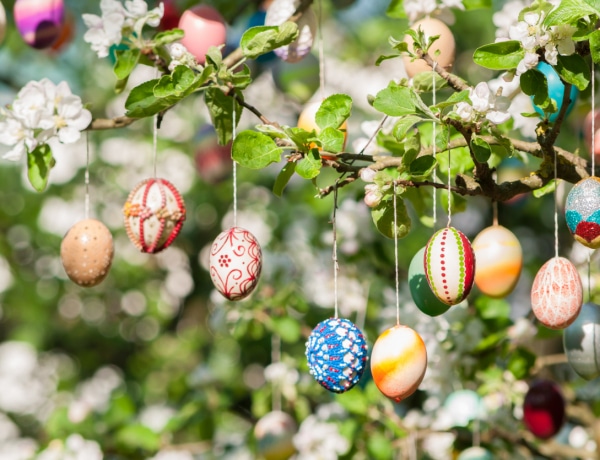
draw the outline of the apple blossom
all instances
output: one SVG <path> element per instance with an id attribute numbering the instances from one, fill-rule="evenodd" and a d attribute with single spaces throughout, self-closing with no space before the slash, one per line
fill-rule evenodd
<path id="1" fill-rule="evenodd" d="M 102 16 L 91 14 L 83 14 L 82 18 L 88 29 L 84 35 L 84 41 L 90 43 L 92 50 L 96 52 L 99 58 L 107 57 L 110 47 L 121 42 L 122 38 L 122 29 L 125 22 L 125 11 L 121 3 L 115 0 L 101 0 L 100 7 L 102 12 Z"/>
<path id="2" fill-rule="evenodd" d="M 477 122 L 484 118 L 495 124 L 502 124 L 512 117 L 507 111 L 510 105 L 509 99 L 502 96 L 498 97 L 490 91 L 489 85 L 484 82 L 480 82 L 476 87 L 470 89 L 470 103 L 466 102 L 460 102 L 456 104 L 455 113 L 464 123 Z"/>

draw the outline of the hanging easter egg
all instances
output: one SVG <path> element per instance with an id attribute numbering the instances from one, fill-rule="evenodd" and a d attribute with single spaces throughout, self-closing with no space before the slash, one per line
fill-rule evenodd
<path id="1" fill-rule="evenodd" d="M 449 305 L 454 305 L 459 303 L 467 297 L 473 285 L 475 270 L 475 257 L 469 240 L 463 233 L 452 227 L 446 227 L 436 232 L 430 239 L 426 246 L 424 256 L 424 266 L 426 278 L 433 293 L 443 302 Z"/>
<path id="2" fill-rule="evenodd" d="M 309 52 L 304 59 L 296 63 L 291 63 L 281 60 L 277 60 L 272 70 L 273 79 L 276 87 L 286 95 L 294 99 L 300 104 L 305 104 L 315 93 L 319 87 L 319 59 L 313 54 Z"/>
<path id="3" fill-rule="evenodd" d="M 473 240 L 472 247 L 477 261 L 474 280 L 475 284 L 483 294 L 496 298 L 502 298 L 508 295 L 515 287 L 519 279 L 523 263 L 522 249 L 519 240 L 509 229 L 499 225 L 494 225 L 484 229 Z"/>
<path id="4" fill-rule="evenodd" d="M 563 335 L 563 345 L 569 363 L 575 372 L 583 378 L 588 380 L 592 380 L 600 375 L 600 306 L 588 302 L 583 305 L 579 314 L 572 324 L 565 329 Z"/>
<path id="5" fill-rule="evenodd" d="M 583 127 L 583 133 L 588 152 L 596 157 L 596 161 L 598 161 L 600 154 L 600 110 L 596 108 L 595 114 L 591 111 L 585 116 Z"/>
<path id="6" fill-rule="evenodd" d="M 260 245 L 254 236 L 247 230 L 240 227 L 232 227 L 217 236 L 211 247 L 209 264 L 211 278 L 216 289 L 226 298 L 233 301 L 244 299 L 254 290 L 258 282 L 262 268 L 262 253 Z"/>
<path id="7" fill-rule="evenodd" d="M 563 104 L 564 98 L 564 93 L 565 85 L 558 74 L 551 65 L 540 61 L 536 68 L 538 70 L 546 77 L 549 97 L 556 102 L 557 111 L 552 113 L 548 118 L 550 122 L 555 122 Z M 565 115 L 566 116 L 570 113 L 574 106 L 579 92 L 576 86 L 572 86 L 569 95 L 569 103 Z M 542 108 L 534 104 L 534 109 L 541 117 L 545 116 Z M 533 103 L 534 97 L 532 94 L 531 99 Z"/>
<path id="8" fill-rule="evenodd" d="M 434 36 L 440 36 L 429 49 L 428 53 L 437 64 L 437 65 L 446 70 L 451 70 L 455 58 L 456 48 L 456 44 L 452 32 L 447 25 L 438 19 L 428 17 L 415 22 L 410 29 L 417 31 L 421 28 L 425 35 L 427 40 Z M 404 55 L 402 58 L 407 74 L 411 78 L 420 73 L 432 71 L 432 67 L 426 64 L 424 60 L 418 58 L 411 62 L 411 57 Z M 408 48 L 412 53 L 414 41 L 410 35 L 406 35 L 403 40 L 408 44 Z"/>
<path id="9" fill-rule="evenodd" d="M 461 452 L 457 459 L 458 460 L 495 460 L 491 452 L 481 447 L 471 447 Z"/>
<path id="10" fill-rule="evenodd" d="M 542 266 L 535 276 L 531 290 L 531 301 L 533 313 L 542 324 L 551 329 L 563 329 L 572 323 L 579 313 L 582 305 L 582 283 L 576 268 L 568 259 L 561 257 L 553 257 Z"/>
<path id="11" fill-rule="evenodd" d="M 482 398 L 474 391 L 466 389 L 464 390 L 458 390 L 450 394 L 446 399 L 443 407 L 452 419 L 454 426 L 461 426 L 466 427 L 472 420 L 480 420 L 484 417 L 486 412 Z"/>
<path id="12" fill-rule="evenodd" d="M 39 49 L 50 47 L 59 37 L 64 23 L 65 10 L 63 0 L 17 0 L 14 5 L 13 13 L 16 26 L 23 39 L 29 46 Z"/>
<path id="13" fill-rule="evenodd" d="M 6 12 L 4 7 L 0 1 L 0 44 L 3 42 L 6 34 L 7 27 L 7 23 Z"/>
<path id="14" fill-rule="evenodd" d="M 159 24 L 158 29 L 162 31 L 169 30 L 173 29 L 178 27 L 180 19 L 182 15 L 177 5 L 176 0 L 161 0 L 155 2 L 155 6 L 159 6 L 162 1 L 163 4 L 164 12 Z"/>
<path id="15" fill-rule="evenodd" d="M 151 178 L 142 181 L 131 191 L 123 208 L 126 232 L 133 244 L 141 251 L 147 253 L 157 253 L 167 248 L 172 243 L 179 233 L 186 217 L 186 209 L 182 198 L 175 186 L 165 179 L 157 178 Z"/>
<path id="16" fill-rule="evenodd" d="M 403 325 L 397 325 L 381 333 L 373 346 L 371 357 L 371 372 L 375 383 L 379 390 L 386 396 L 397 402 L 401 401 L 413 394 L 417 389 L 424 377 L 427 365 L 427 353 L 425 345 L 420 335 L 412 329 Z"/>
<path id="17" fill-rule="evenodd" d="M 581 180 L 572 187 L 567 197 L 565 208 L 565 217 L 568 228 L 578 242 L 590 248 L 595 249 L 600 248 L 600 178 L 593 176 Z"/>
<path id="18" fill-rule="evenodd" d="M 547 439 L 558 433 L 565 421 L 565 400 L 559 387 L 554 382 L 547 380 L 538 380 L 533 383 L 526 394 L 523 405 L 523 420 L 527 429 L 538 438 Z"/>
<path id="19" fill-rule="evenodd" d="M 331 392 L 338 393 L 346 392 L 356 385 L 363 374 L 368 356 L 367 342 L 361 331 L 348 319 L 330 318 L 319 323 L 312 331 L 306 344 L 306 355 L 310 372 L 318 383 Z"/>
<path id="20" fill-rule="evenodd" d="M 264 460 L 287 460 L 294 454 L 296 450 L 293 443 L 293 438 L 297 430 L 296 421 L 288 414 L 281 411 L 273 411 L 268 413 L 259 419 L 254 428 L 254 435 L 257 442 L 257 449 L 259 453 Z"/>
<path id="21" fill-rule="evenodd" d="M 106 278 L 112 263 L 114 251 L 112 235 L 106 226 L 101 222 L 95 219 L 85 219 L 72 226 L 66 234 L 61 243 L 61 260 L 66 273 L 71 280 L 80 286 L 87 287 L 96 286 Z"/>
<path id="22" fill-rule="evenodd" d="M 291 43 L 274 50 L 275 54 L 283 60 L 291 63 L 300 61 L 311 51 L 317 28 L 317 18 L 312 8 L 308 7 L 296 23 L 298 27 L 299 33 L 298 37 Z M 265 25 L 270 26 L 277 26 L 282 24 L 288 20 L 295 12 L 301 2 L 300 0 L 274 0 L 268 8 L 266 14 L 265 21 Z"/>
<path id="23" fill-rule="evenodd" d="M 451 306 L 441 301 L 432 291 L 427 281 L 423 262 L 424 258 L 425 247 L 422 247 L 415 255 L 412 259 L 409 266 L 408 277 L 409 287 L 413 300 L 418 308 L 424 313 L 430 316 L 437 316 L 447 311 Z"/>
<path id="24" fill-rule="evenodd" d="M 185 34 L 181 42 L 196 59 L 200 64 L 204 64 L 206 59 L 205 56 L 211 46 L 217 47 L 226 43 L 226 25 L 225 21 L 219 12 L 214 8 L 208 5 L 201 4 L 185 11 L 182 15 L 179 22 L 178 27 L 183 30 Z"/>

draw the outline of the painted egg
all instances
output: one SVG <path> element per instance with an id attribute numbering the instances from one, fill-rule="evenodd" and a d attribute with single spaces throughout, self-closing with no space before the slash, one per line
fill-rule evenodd
<path id="1" fill-rule="evenodd" d="M 409 287 L 413 300 L 418 308 L 424 313 L 430 316 L 437 316 L 447 311 L 451 306 L 441 301 L 432 291 L 427 281 L 423 264 L 425 247 L 421 248 L 412 259 L 409 267 L 408 276 Z"/>
<path id="2" fill-rule="evenodd" d="M 262 268 L 262 253 L 261 248 L 257 240 L 249 231 L 239 227 L 232 227 L 217 236 L 212 245 L 210 252 L 210 275 L 216 289 L 226 298 L 233 301 L 244 299 L 254 290 L 258 282 Z"/>
<path id="3" fill-rule="evenodd" d="M 547 380 L 538 380 L 531 385 L 525 396 L 523 407 L 523 421 L 528 430 L 537 437 L 543 439 L 547 439 L 555 435 L 561 428 L 565 421 L 565 400 L 559 387 L 554 382 Z"/>
<path id="4" fill-rule="evenodd" d="M 560 77 L 551 65 L 544 62 L 540 62 L 535 69 L 539 70 L 546 77 L 548 88 L 548 96 L 556 102 L 557 111 L 552 113 L 548 118 L 550 122 L 555 122 L 562 106 L 564 98 L 564 90 L 565 86 Z M 569 104 L 565 116 L 567 116 L 572 111 L 579 93 L 578 89 L 574 86 L 572 86 L 569 95 Z M 534 110 L 542 117 L 544 117 L 544 113 L 543 109 L 534 104 Z M 531 96 L 532 103 L 534 96 Z"/>
<path id="5" fill-rule="evenodd" d="M 293 63 L 302 60 L 311 50 L 316 33 L 317 27 L 317 18 L 313 10 L 310 7 L 304 11 L 297 23 L 299 34 L 298 38 L 288 45 L 283 46 L 274 50 L 275 54 L 285 61 Z M 287 21 L 294 13 L 300 4 L 301 0 L 274 0 L 268 8 L 265 19 L 265 25 L 270 26 L 280 25 Z"/>
<path id="6" fill-rule="evenodd" d="M 576 373 L 585 379 L 590 380 L 600 376 L 600 306 L 588 302 L 583 305 L 581 310 L 575 321 L 564 330 L 563 337 L 563 345 L 569 363 Z"/>
<path id="7" fill-rule="evenodd" d="M 568 259 L 561 257 L 554 257 L 546 262 L 540 269 L 535 276 L 531 290 L 531 300 L 533 313 L 542 324 L 551 329 L 563 329 L 572 323 L 579 313 L 582 305 L 582 283 L 576 268 Z"/>
<path id="8" fill-rule="evenodd" d="M 297 63 L 291 63 L 281 60 L 277 60 L 272 70 L 273 78 L 276 87 L 286 95 L 294 99 L 300 104 L 305 104 L 315 93 L 319 87 L 319 60 L 314 54 L 309 53 L 303 60 Z"/>
<path id="9" fill-rule="evenodd" d="M 401 401 L 413 394 L 417 389 L 424 377 L 427 365 L 427 353 L 425 345 L 420 335 L 408 326 L 397 325 L 381 333 L 373 346 L 371 357 L 371 372 L 375 383 L 379 390 L 386 396 L 397 402 Z"/>
<path id="10" fill-rule="evenodd" d="M 172 243 L 179 233 L 186 217 L 186 209 L 182 198 L 175 186 L 165 179 L 157 178 L 151 178 L 142 181 L 131 191 L 123 208 L 123 212 L 125 220 L 125 228 L 128 236 L 135 246 L 143 252 L 148 253 L 157 253 L 167 248 Z"/>
<path id="11" fill-rule="evenodd" d="M 39 49 L 50 47 L 59 37 L 64 23 L 65 10 L 63 0 L 16 0 L 13 11 L 15 23 L 19 32 L 23 39 L 29 46 Z"/>
<path id="12" fill-rule="evenodd" d="M 7 23 L 6 12 L 4 7 L 0 1 L 0 42 L 1 44 L 4 40 L 6 33 L 7 27 Z"/>
<path id="13" fill-rule="evenodd" d="M 565 217 L 568 228 L 578 242 L 590 248 L 595 249 L 600 248 L 600 178 L 593 176 L 582 180 L 575 184 L 568 194 L 565 207 Z"/>
<path id="14" fill-rule="evenodd" d="M 306 104 L 300 114 L 298 119 L 297 126 L 307 131 L 315 131 L 318 135 L 321 131 L 320 127 L 316 124 L 316 115 L 321 105 L 322 101 L 313 101 Z M 347 136 L 347 121 L 346 119 L 338 129 L 342 130 L 344 133 L 344 142 L 342 148 L 344 150 L 346 144 Z"/>
<path id="15" fill-rule="evenodd" d="M 306 355 L 310 372 L 318 383 L 328 390 L 335 393 L 342 393 L 351 389 L 360 379 L 363 374 L 368 355 L 367 343 L 363 334 L 352 322 L 346 319 L 330 318 L 319 323 L 312 331 L 306 344 Z"/>
<path id="16" fill-rule="evenodd" d="M 596 109 L 594 117 L 591 111 L 587 114 L 584 120 L 583 131 L 586 146 L 591 155 L 592 151 L 597 161 L 600 156 L 600 109 Z M 592 136 L 592 128 L 594 133 L 594 136 Z M 594 126 L 592 127 L 592 122 Z"/>
<path id="17" fill-rule="evenodd" d="M 95 219 L 85 219 L 72 226 L 66 234 L 61 243 L 61 260 L 66 273 L 71 280 L 80 286 L 87 287 L 96 286 L 106 278 L 111 266 L 114 252 L 112 235 L 107 227 L 101 222 Z"/>
<path id="18" fill-rule="evenodd" d="M 427 39 L 433 36 L 440 36 L 429 49 L 429 54 L 438 65 L 447 70 L 450 71 L 454 62 L 456 50 L 456 44 L 452 32 L 447 25 L 438 19 L 432 18 L 425 18 L 418 21 L 411 26 L 411 29 L 417 31 L 421 27 Z M 407 74 L 411 78 L 420 73 L 432 71 L 432 68 L 421 59 L 415 59 L 413 62 L 409 56 L 403 56 L 402 58 Z M 409 35 L 405 35 L 404 40 L 408 45 L 408 48 L 412 53 L 414 40 Z"/>
<path id="19" fill-rule="evenodd" d="M 177 0 L 163 0 L 154 2 L 156 7 L 162 2 L 164 6 L 164 13 L 159 25 L 158 29 L 162 31 L 169 30 L 173 29 L 178 27 L 181 16 L 182 15 L 177 4 Z"/>
<path id="20" fill-rule="evenodd" d="M 296 421 L 288 414 L 281 411 L 273 411 L 268 413 L 259 419 L 254 428 L 254 435 L 257 442 L 257 450 L 264 460 L 287 460 L 294 454 L 296 450 L 293 443 L 293 438 L 297 430 Z"/>
<path id="21" fill-rule="evenodd" d="M 477 261 L 474 281 L 479 290 L 485 295 L 496 298 L 502 298 L 508 295 L 515 287 L 519 279 L 523 263 L 522 249 L 519 240 L 509 229 L 499 225 L 495 225 L 486 228 L 477 235 L 473 241 L 472 246 Z"/>
<path id="22" fill-rule="evenodd" d="M 454 305 L 459 303 L 467 297 L 473 285 L 475 270 L 475 256 L 468 238 L 460 231 L 452 227 L 446 227 L 436 232 L 430 239 L 426 246 L 424 254 L 424 267 L 427 280 L 432 291 L 441 301 L 449 305 Z"/>
<path id="23" fill-rule="evenodd" d="M 481 447 L 471 447 L 461 452 L 457 459 L 458 460 L 495 460 L 491 452 Z"/>
<path id="24" fill-rule="evenodd" d="M 469 390 L 458 390 L 449 395 L 444 403 L 444 407 L 446 411 L 452 418 L 454 426 L 461 426 L 465 427 L 472 421 L 477 419 L 481 420 L 485 415 L 485 407 L 482 399 L 475 391 Z"/>
<path id="25" fill-rule="evenodd" d="M 75 17 L 68 10 L 65 15 L 65 19 L 64 24 L 57 39 L 53 42 L 50 48 L 53 52 L 61 52 L 66 48 L 72 43 L 75 36 L 76 28 Z"/>
<path id="26" fill-rule="evenodd" d="M 183 30 L 185 34 L 181 42 L 196 59 L 200 64 L 204 64 L 206 59 L 205 56 L 211 46 L 219 46 L 226 43 L 226 25 L 224 19 L 218 11 L 209 5 L 198 5 L 185 11 L 180 19 L 178 27 Z"/>

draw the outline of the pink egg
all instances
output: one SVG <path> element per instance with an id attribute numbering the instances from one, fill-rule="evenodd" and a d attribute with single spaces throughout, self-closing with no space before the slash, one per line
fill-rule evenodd
<path id="1" fill-rule="evenodd" d="M 262 267 L 262 253 L 259 243 L 249 231 L 239 227 L 233 227 L 219 234 L 212 244 L 209 263 L 211 279 L 217 290 L 225 297 L 230 300 L 241 300 L 248 296 L 255 288 L 259 279 Z"/>
<path id="2" fill-rule="evenodd" d="M 432 291 L 441 301 L 449 305 L 454 305 L 459 303 L 467 297 L 473 285 L 475 270 L 475 256 L 468 238 L 460 231 L 452 227 L 446 227 L 436 232 L 430 239 L 426 246 L 424 258 L 425 275 Z"/>
<path id="3" fill-rule="evenodd" d="M 180 19 L 178 27 L 183 30 L 185 34 L 181 42 L 188 50 L 192 54 L 196 57 L 198 63 L 204 64 L 206 59 L 205 56 L 211 46 L 217 46 L 224 45 L 226 41 L 226 25 L 224 20 L 220 13 L 212 7 L 207 5 L 198 5 L 185 11 Z"/>
<path id="4" fill-rule="evenodd" d="M 473 241 L 472 246 L 477 261 L 474 281 L 479 290 L 484 294 L 496 298 L 502 298 L 508 295 L 515 287 L 519 279 L 523 262 L 522 250 L 519 240 L 509 229 L 499 225 L 493 225 L 480 232 Z"/>
<path id="5" fill-rule="evenodd" d="M 50 47 L 60 36 L 64 21 L 65 11 L 63 0 L 17 0 L 13 10 L 15 23 L 19 32 L 26 43 L 32 47 L 40 49 Z"/>
<path id="6" fill-rule="evenodd" d="M 274 50 L 274 53 L 284 61 L 292 63 L 297 62 L 304 58 L 311 50 L 316 35 L 317 25 L 317 18 L 313 10 L 309 6 L 297 22 L 299 33 L 298 38 L 288 45 L 283 46 Z M 266 14 L 265 21 L 265 25 L 269 26 L 280 25 L 287 21 L 294 13 L 300 4 L 300 0 L 274 0 L 268 8 Z"/>
<path id="7" fill-rule="evenodd" d="M 583 300 L 582 291 L 582 282 L 576 268 L 568 259 L 561 257 L 554 257 L 545 263 L 536 274 L 531 290 L 531 301 L 533 313 L 542 324 L 551 329 L 562 329 L 570 325 L 577 317 L 581 309 Z"/>
<path id="8" fill-rule="evenodd" d="M 371 357 L 371 371 L 375 384 L 383 394 L 397 402 L 401 401 L 415 392 L 424 377 L 427 365 L 427 353 L 425 345 L 419 334 L 409 327 L 402 325 L 397 325 L 381 333 L 373 346 Z"/>

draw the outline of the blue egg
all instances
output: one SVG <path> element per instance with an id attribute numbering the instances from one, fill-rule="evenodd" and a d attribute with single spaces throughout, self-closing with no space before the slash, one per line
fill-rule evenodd
<path id="1" fill-rule="evenodd" d="M 545 75 L 547 80 L 549 97 L 555 101 L 557 106 L 557 111 L 551 114 L 549 117 L 549 122 L 555 122 L 561 109 L 563 103 L 565 86 L 557 73 L 552 66 L 544 62 L 540 62 L 536 68 Z M 575 86 L 571 86 L 570 95 L 570 102 L 565 115 L 567 115 L 572 111 L 579 92 Z M 544 111 L 539 107 L 534 104 L 534 109 L 540 116 L 544 117 Z M 533 96 L 531 98 L 533 102 Z"/>

